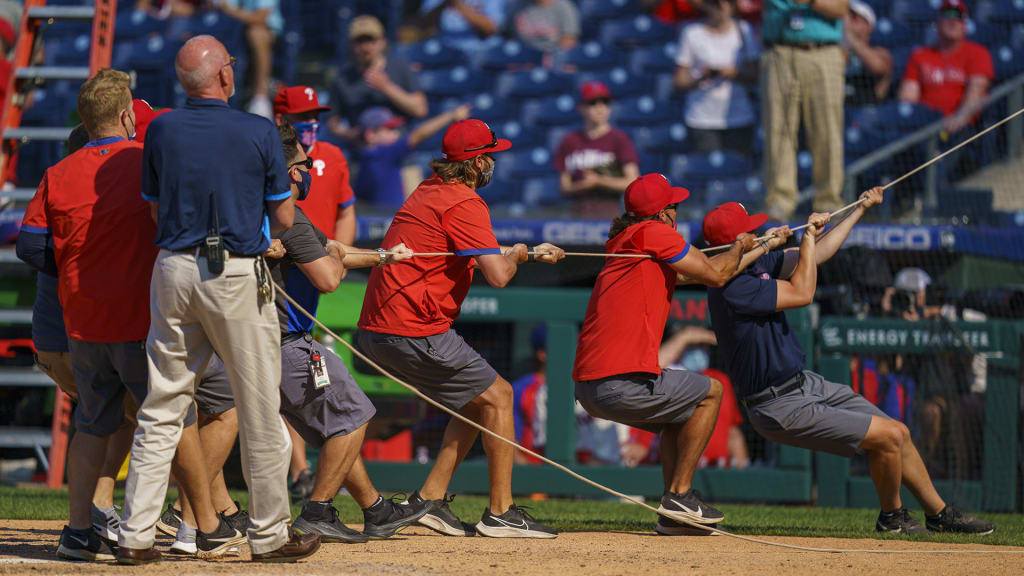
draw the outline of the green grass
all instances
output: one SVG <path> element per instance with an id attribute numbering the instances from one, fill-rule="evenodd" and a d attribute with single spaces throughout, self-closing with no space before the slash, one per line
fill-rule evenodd
<path id="1" fill-rule="evenodd" d="M 747 505 L 721 505 L 729 521 L 722 527 L 736 533 L 752 535 L 851 538 L 879 538 L 873 529 L 877 511 L 864 509 Z M 634 505 L 618 502 L 582 500 L 551 500 L 536 502 L 522 501 L 538 519 L 561 531 L 653 531 L 655 515 Z M 63 520 L 67 515 L 67 491 L 30 488 L 16 488 L 0 486 L 0 519 Z M 1024 514 L 991 514 L 985 513 L 983 517 L 997 524 L 997 531 L 992 535 L 981 537 L 958 535 L 933 535 L 919 540 L 955 543 L 980 543 L 996 545 L 1024 546 Z M 475 522 L 488 503 L 485 497 L 460 495 L 451 504 L 453 511 L 464 520 Z M 343 522 L 357 524 L 362 522 L 362 513 L 350 497 L 341 496 L 335 502 Z M 248 501 L 246 492 L 233 491 L 232 495 L 244 505 Z M 119 490 L 115 500 L 123 500 L 123 493 Z M 292 507 L 292 515 L 296 516 L 300 509 Z M 914 516 L 923 521 L 919 510 Z"/>

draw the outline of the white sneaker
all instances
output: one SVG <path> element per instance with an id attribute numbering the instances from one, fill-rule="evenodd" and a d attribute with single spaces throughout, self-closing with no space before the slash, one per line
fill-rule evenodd
<path id="1" fill-rule="evenodd" d="M 93 505 L 91 508 L 91 519 L 93 528 L 99 537 L 107 541 L 116 543 L 118 539 L 119 531 L 120 518 L 117 512 L 118 507 L 114 506 L 114 510 L 109 513 L 104 512 Z"/>
<path id="2" fill-rule="evenodd" d="M 170 547 L 168 554 L 191 555 L 196 555 L 198 550 L 196 540 L 196 529 L 192 527 L 182 520 L 178 528 L 175 541 Z"/>
<path id="3" fill-rule="evenodd" d="M 258 115 L 269 119 L 273 119 L 273 110 L 271 102 L 268 96 L 264 94 L 256 94 L 250 101 L 247 107 L 247 111 L 252 114 Z"/>

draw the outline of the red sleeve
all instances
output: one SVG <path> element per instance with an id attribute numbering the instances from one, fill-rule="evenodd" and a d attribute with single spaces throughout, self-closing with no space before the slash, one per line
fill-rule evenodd
<path id="1" fill-rule="evenodd" d="M 663 223 L 650 223 L 634 237 L 640 249 L 652 256 L 655 260 L 669 264 L 679 261 L 688 253 L 690 246 L 680 234 Z"/>
<path id="2" fill-rule="evenodd" d="M 967 69 L 967 74 L 968 78 L 977 76 L 981 76 L 991 80 L 995 77 L 993 64 L 991 56 L 989 52 L 983 45 L 971 44 L 972 51 L 968 58 Z"/>
<path id="3" fill-rule="evenodd" d="M 483 199 L 474 198 L 456 204 L 445 213 L 442 219 L 442 227 L 452 242 L 456 256 L 473 256 L 491 254 L 502 254 L 499 245 L 494 235 L 487 206 Z"/>
<path id="4" fill-rule="evenodd" d="M 37 189 L 37 191 L 28 204 L 23 217 L 21 229 L 27 232 L 46 234 L 50 233 L 49 224 L 46 214 L 46 204 L 48 193 L 48 177 L 49 171 L 46 171 Z"/>
<path id="5" fill-rule="evenodd" d="M 339 180 L 337 188 L 338 200 L 337 198 L 339 208 L 346 208 L 354 204 L 355 200 L 354 193 L 350 184 L 350 172 L 348 163 L 343 153 L 339 153 L 337 157 L 337 162 L 339 174 Z"/>
<path id="6" fill-rule="evenodd" d="M 918 48 L 913 51 L 909 59 L 904 73 L 903 80 L 911 80 L 920 83 L 919 61 L 922 56 L 922 49 Z"/>
<path id="7" fill-rule="evenodd" d="M 629 135 L 624 132 L 620 132 L 617 155 L 620 162 L 623 165 L 630 163 L 640 164 L 633 144 Z"/>

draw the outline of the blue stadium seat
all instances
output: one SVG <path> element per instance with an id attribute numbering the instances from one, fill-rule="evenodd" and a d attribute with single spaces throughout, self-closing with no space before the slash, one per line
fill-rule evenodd
<path id="1" fill-rule="evenodd" d="M 1024 3 L 1019 0 L 990 0 L 985 7 L 979 6 L 979 19 L 983 18 L 989 22 L 1016 23 L 1020 23 L 1024 22 Z"/>
<path id="2" fill-rule="evenodd" d="M 968 22 L 967 31 L 967 38 L 972 41 L 979 43 L 990 48 L 1010 43 L 1012 38 L 1010 28 L 1002 23 L 993 22 L 985 23 L 972 20 Z"/>
<path id="3" fill-rule="evenodd" d="M 417 64 L 423 69 L 450 68 L 466 63 L 468 57 L 459 50 L 442 39 L 432 38 L 423 42 L 401 46 L 397 51 L 411 63 Z"/>
<path id="4" fill-rule="evenodd" d="M 87 22 L 71 21 L 56 21 L 51 25 L 47 26 L 43 34 L 45 38 L 49 39 L 60 38 L 68 36 L 91 35 L 91 23 Z M 17 35 L 17 27 L 15 32 Z"/>
<path id="5" fill-rule="evenodd" d="M 800 150 L 797 154 L 797 184 L 799 189 L 804 189 L 812 183 L 813 169 L 813 158 L 810 152 L 806 150 Z"/>
<path id="6" fill-rule="evenodd" d="M 638 76 L 629 72 L 626 68 L 616 67 L 606 71 L 577 74 L 577 89 L 581 87 L 583 83 L 591 81 L 598 81 L 603 83 L 608 87 L 614 98 L 625 98 L 647 94 L 651 92 L 650 78 Z"/>
<path id="7" fill-rule="evenodd" d="M 697 187 L 711 180 L 723 180 L 739 174 L 746 174 L 753 171 L 753 162 L 749 157 L 729 152 L 716 151 L 708 154 L 690 154 L 674 155 L 670 157 L 667 176 L 674 185 L 688 187 Z"/>
<path id="8" fill-rule="evenodd" d="M 507 180 L 511 179 L 520 180 L 531 178 L 550 176 L 555 173 L 552 163 L 552 152 L 543 146 L 523 147 L 514 146 L 510 151 L 502 154 L 500 161 L 496 165 L 496 170 L 500 172 L 503 178 Z"/>
<path id="9" fill-rule="evenodd" d="M 680 154 L 688 152 L 688 132 L 686 126 L 681 122 L 674 122 L 670 124 L 638 129 L 631 132 L 636 149 L 647 154 Z"/>
<path id="10" fill-rule="evenodd" d="M 1003 81 L 1014 77 L 1024 71 L 1024 50 L 1014 48 L 1008 45 L 1004 45 L 992 50 L 993 63 L 997 81 Z"/>
<path id="11" fill-rule="evenodd" d="M 579 0 L 579 10 L 584 19 L 622 19 L 638 14 L 638 3 L 634 0 Z"/>
<path id="12" fill-rule="evenodd" d="M 489 206 L 504 205 L 519 202 L 521 196 L 520 191 L 521 187 L 521 183 L 500 178 L 496 175 L 494 179 L 485 187 L 475 190 Z"/>
<path id="13" fill-rule="evenodd" d="M 582 124 L 575 124 L 573 125 L 557 126 L 549 128 L 547 131 L 546 139 L 546 147 L 554 153 L 557 152 L 558 147 L 567 134 L 582 129 Z"/>
<path id="14" fill-rule="evenodd" d="M 907 23 L 897 21 L 893 21 L 887 18 L 879 18 L 871 36 L 871 44 L 892 49 L 893 48 L 903 46 L 912 46 L 918 44 L 919 36 L 916 29 Z"/>
<path id="15" fill-rule="evenodd" d="M 561 195 L 559 175 L 532 177 L 522 181 L 519 187 L 520 191 L 520 201 L 524 204 L 529 207 L 550 205 L 562 203 L 566 199 Z"/>
<path id="16" fill-rule="evenodd" d="M 661 102 L 650 96 L 642 96 L 638 98 L 614 101 L 612 105 L 612 117 L 617 125 L 624 126 L 657 126 L 679 118 L 678 109 L 670 104 Z"/>
<path id="17" fill-rule="evenodd" d="M 476 65 L 482 69 L 500 70 L 525 66 L 538 66 L 542 64 L 543 53 L 517 40 L 507 40 L 493 49 L 484 51 L 479 55 Z"/>
<path id="18" fill-rule="evenodd" d="M 580 122 L 580 116 L 577 110 L 577 98 L 571 94 L 560 94 L 562 95 L 526 102 L 523 107 L 522 120 L 525 125 L 543 127 L 572 125 Z"/>
<path id="19" fill-rule="evenodd" d="M 887 17 L 890 15 L 892 6 L 892 0 L 864 0 L 870 6 L 871 6 L 875 13 L 877 18 Z"/>
<path id="20" fill-rule="evenodd" d="M 177 83 L 173 63 L 177 52 L 183 43 L 154 34 L 134 41 L 115 43 L 112 64 L 113 68 L 123 70 L 134 70 L 136 74 L 136 85 L 133 94 L 148 101 L 154 106 L 161 107 L 175 101 L 174 87 Z M 244 85 L 242 79 L 235 79 L 240 85 Z"/>
<path id="21" fill-rule="evenodd" d="M 544 145 L 543 135 L 540 131 L 527 129 L 519 120 L 509 120 L 504 122 L 490 123 L 491 127 L 499 138 L 504 138 L 510 140 L 514 149 L 521 150 Z"/>
<path id="22" fill-rule="evenodd" d="M 938 120 L 942 117 L 941 113 L 922 105 L 917 105 L 906 102 L 898 102 L 894 101 L 885 103 L 875 107 L 863 107 L 855 121 L 860 130 L 876 134 L 905 133 L 918 129 Z"/>
<path id="23" fill-rule="evenodd" d="M 611 46 L 607 46 L 595 41 L 589 41 L 578 45 L 568 51 L 559 53 L 556 57 L 556 61 L 559 65 L 566 66 L 582 71 L 603 71 L 618 65 L 621 61 L 621 53 Z"/>
<path id="24" fill-rule="evenodd" d="M 82 35 L 68 36 L 47 40 L 45 44 L 45 60 L 48 65 L 59 66 L 89 66 L 89 54 L 91 43 L 91 37 L 87 33 Z"/>
<path id="25" fill-rule="evenodd" d="M 894 0 L 892 8 L 892 19 L 904 22 L 934 22 L 938 16 L 938 10 L 941 4 L 942 0 Z"/>
<path id="26" fill-rule="evenodd" d="M 718 180 L 711 180 L 705 185 L 704 206 L 708 210 L 728 202 L 738 202 L 744 205 L 750 211 L 756 210 L 763 203 L 764 197 L 763 181 L 758 173 L 745 174 Z"/>
<path id="27" fill-rule="evenodd" d="M 645 14 L 641 14 L 627 20 L 610 20 L 602 24 L 599 37 L 602 43 L 607 46 L 617 45 L 630 46 L 656 45 L 675 40 L 677 35 L 675 28 Z"/>
<path id="28" fill-rule="evenodd" d="M 650 75 L 675 72 L 676 64 L 675 59 L 677 46 L 675 42 L 666 42 L 658 45 L 634 49 L 631 55 L 630 66 L 634 73 Z"/>
<path id="29" fill-rule="evenodd" d="M 914 49 L 913 47 L 901 47 L 892 49 L 893 67 L 893 76 L 894 89 L 898 90 L 899 83 L 903 76 L 910 56 Z"/>
<path id="30" fill-rule="evenodd" d="M 440 70 L 426 70 L 419 73 L 418 78 L 421 88 L 428 96 L 453 97 L 465 96 L 482 90 L 482 82 L 480 76 L 465 66 L 458 66 L 452 69 Z"/>
<path id="31" fill-rule="evenodd" d="M 521 98 L 537 98 L 556 95 L 571 91 L 573 85 L 572 78 L 569 76 L 553 73 L 543 68 L 535 68 L 531 70 L 503 72 L 497 79 L 496 92 L 500 97 Z"/>
<path id="32" fill-rule="evenodd" d="M 662 101 L 673 101 L 681 104 L 685 104 L 687 92 L 676 89 L 673 74 L 659 74 L 656 78 L 655 83 L 654 94 L 656 98 Z"/>
<path id="33" fill-rule="evenodd" d="M 880 148 L 889 141 L 883 136 L 869 131 L 865 131 L 856 126 L 849 126 L 844 133 L 844 150 L 845 164 L 849 164 L 861 157 Z"/>
<path id="34" fill-rule="evenodd" d="M 117 40 L 132 40 L 155 33 L 163 33 L 167 26 L 167 22 L 153 17 L 147 11 L 137 10 L 121 12 L 117 14 L 114 28 Z"/>
<path id="35" fill-rule="evenodd" d="M 184 20 L 186 31 L 193 35 L 209 34 L 214 36 L 228 47 L 240 47 L 244 45 L 244 25 L 238 20 L 217 11 L 205 11 Z M 300 30 L 301 21 L 294 24 L 289 21 L 285 24 L 286 30 Z"/>
<path id="36" fill-rule="evenodd" d="M 494 95 L 487 93 L 482 93 L 477 95 L 471 100 L 472 108 L 471 115 L 475 118 L 477 118 L 489 123 L 509 120 L 518 118 L 519 114 L 519 110 L 513 101 L 495 97 Z"/>

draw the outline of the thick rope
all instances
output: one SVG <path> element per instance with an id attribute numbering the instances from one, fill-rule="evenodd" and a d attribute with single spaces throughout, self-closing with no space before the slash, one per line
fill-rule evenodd
<path id="1" fill-rule="evenodd" d="M 316 318 L 285 292 L 281 286 L 274 282 L 275 290 L 294 307 L 311 320 L 325 332 L 348 348 L 351 352 L 383 375 L 405 388 L 426 402 L 479 431 L 503 442 L 595 488 L 677 522 L 712 533 L 717 533 L 737 539 L 759 544 L 809 552 L 842 553 L 925 553 L 938 554 L 979 553 L 986 554 L 997 553 L 1024 554 L 1024 550 L 936 550 L 932 549 L 920 550 L 843 549 L 810 547 L 771 541 L 736 534 L 696 523 L 671 511 L 657 509 L 640 500 L 593 481 L 563 465 L 520 445 L 514 441 L 500 435 L 430 398 L 411 385 L 397 377 L 363 354 L 351 344 L 339 336 Z"/>

